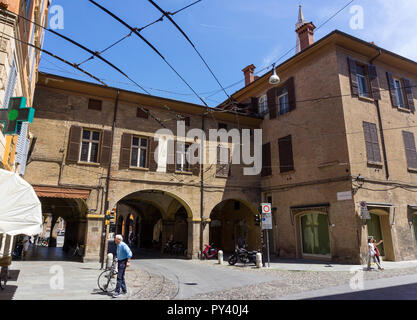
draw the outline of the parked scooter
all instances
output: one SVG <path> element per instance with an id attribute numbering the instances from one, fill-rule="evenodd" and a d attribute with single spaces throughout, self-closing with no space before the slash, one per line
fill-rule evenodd
<path id="1" fill-rule="evenodd" d="M 217 260 L 218 254 L 218 249 L 214 248 L 212 243 L 211 245 L 207 245 L 202 253 L 202 259 L 207 259 L 216 258 Z"/>
<path id="2" fill-rule="evenodd" d="M 254 263 L 256 266 L 256 254 L 260 251 L 248 251 L 247 249 L 243 248 L 236 247 L 235 252 L 228 260 L 229 265 L 235 265 L 238 261 L 245 264 L 250 263 Z"/>

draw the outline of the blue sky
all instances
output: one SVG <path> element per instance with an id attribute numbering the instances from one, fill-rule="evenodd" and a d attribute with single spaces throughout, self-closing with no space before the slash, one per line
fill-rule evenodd
<path id="1" fill-rule="evenodd" d="M 205 0 L 175 15 L 174 19 L 189 36 L 225 87 L 241 81 L 228 90 L 229 95 L 244 86 L 242 68 L 253 63 L 260 70 L 278 59 L 295 45 L 296 36 L 294 30 L 298 12 L 298 4 L 302 4 L 306 19 L 318 26 L 350 1 L 344 0 Z M 401 0 L 357 0 L 314 34 L 316 41 L 336 29 L 340 30 L 367 41 L 374 41 L 377 45 L 417 61 L 417 36 L 412 32 L 417 12 L 417 1 Z M 202 104 L 161 59 L 137 37 L 133 35 L 102 55 L 155 95 Z M 164 20 L 142 31 L 142 35 L 150 41 L 191 85 L 206 101 L 209 106 L 215 106 L 227 98 L 222 91 L 208 97 L 220 88 L 192 48 L 181 35 L 168 21 Z M 52 6 L 59 5 L 64 8 L 64 30 L 55 30 L 70 37 L 95 51 L 101 50 L 129 33 L 127 29 L 86 0 L 52 0 Z M 160 17 L 160 13 L 146 0 L 96 0 L 134 27 L 141 27 Z M 88 71 L 100 78 L 110 86 L 141 92 L 141 90 L 97 58 L 82 65 Z M 44 48 L 72 62 L 81 62 L 90 55 L 52 34 L 46 33 Z M 39 70 L 87 81 L 91 79 L 43 53 Z M 353 5 L 361 5 L 364 13 L 363 29 L 351 29 L 350 22 L 353 15 L 350 11 Z M 191 3 L 195 0 L 155 0 L 161 7 L 172 12 Z M 293 49 L 290 53 L 278 62 L 283 62 L 294 54 Z"/>

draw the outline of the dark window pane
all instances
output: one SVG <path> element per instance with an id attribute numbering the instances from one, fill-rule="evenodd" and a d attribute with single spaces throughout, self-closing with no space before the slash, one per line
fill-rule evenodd
<path id="1" fill-rule="evenodd" d="M 132 144 L 132 145 L 137 146 L 139 146 L 139 138 L 133 137 Z"/>
<path id="2" fill-rule="evenodd" d="M 98 132 L 93 132 L 93 135 L 92 140 L 97 141 L 99 141 L 100 137 L 100 133 Z"/>
<path id="3" fill-rule="evenodd" d="M 88 155 L 89 143 L 87 142 L 83 142 L 82 145 L 80 160 L 83 161 L 88 161 Z"/>
<path id="4" fill-rule="evenodd" d="M 136 148 L 132 148 L 131 159 L 131 166 L 137 166 L 138 154 L 138 149 Z"/>
<path id="5" fill-rule="evenodd" d="M 143 168 L 147 167 L 146 166 L 146 152 L 147 154 L 146 150 L 141 150 L 140 155 L 140 162 L 139 166 Z"/>
<path id="6" fill-rule="evenodd" d="M 88 109 L 94 110 L 101 111 L 102 107 L 102 102 L 101 100 L 89 99 Z"/>
<path id="7" fill-rule="evenodd" d="M 148 140 L 146 139 L 141 139 L 141 144 L 139 144 L 143 147 L 147 147 Z"/>
<path id="8" fill-rule="evenodd" d="M 87 130 L 83 130 L 83 139 L 88 140 L 90 139 L 90 134 L 91 132 Z"/>
<path id="9" fill-rule="evenodd" d="M 92 142 L 91 147 L 90 162 L 98 162 L 98 150 L 99 144 L 97 143 L 93 143 Z"/>

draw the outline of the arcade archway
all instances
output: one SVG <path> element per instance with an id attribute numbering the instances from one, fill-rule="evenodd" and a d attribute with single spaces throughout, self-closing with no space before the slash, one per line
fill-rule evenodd
<path id="1" fill-rule="evenodd" d="M 223 201 L 214 207 L 210 216 L 211 220 L 209 237 L 214 246 L 226 252 L 232 252 L 238 244 L 240 246 L 244 245 L 251 250 L 259 250 L 261 247 L 261 231 L 259 226 L 255 225 L 255 216 L 258 212 L 253 206 L 241 200 L 233 199 Z"/>
<path id="2" fill-rule="evenodd" d="M 118 201 L 116 210 L 117 214 L 116 220 L 117 224 L 116 233 L 121 234 L 130 247 L 134 249 L 151 249 L 156 252 L 162 252 L 166 244 L 171 241 L 181 244 L 186 250 L 187 257 L 191 257 L 193 251 L 187 249 L 193 247 L 193 234 L 189 232 L 189 225 L 192 221 L 192 215 L 190 207 L 179 197 L 164 191 L 156 190 L 145 190 L 132 193 L 124 197 Z"/>

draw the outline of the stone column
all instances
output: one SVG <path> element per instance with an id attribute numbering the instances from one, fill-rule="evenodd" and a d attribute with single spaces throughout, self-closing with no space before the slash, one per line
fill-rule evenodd
<path id="1" fill-rule="evenodd" d="M 90 214 L 92 215 L 87 215 L 87 223 L 85 239 L 85 253 L 83 258 L 83 262 L 99 262 L 101 257 L 102 249 L 102 244 L 104 235 L 103 234 L 103 223 L 104 215 L 96 215 Z"/>
<path id="2" fill-rule="evenodd" d="M 198 254 L 200 250 L 200 231 L 201 219 L 197 218 L 192 219 L 191 218 L 187 219 L 188 225 L 188 247 L 187 258 L 192 259 L 196 259 L 198 258 Z"/>

